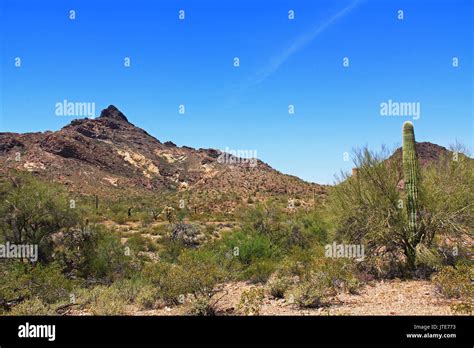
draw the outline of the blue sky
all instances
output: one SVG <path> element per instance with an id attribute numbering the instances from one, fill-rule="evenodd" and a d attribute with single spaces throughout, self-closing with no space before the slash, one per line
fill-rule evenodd
<path id="1" fill-rule="evenodd" d="M 414 123 L 417 141 L 429 141 L 446 146 L 458 141 L 473 149 L 473 83 L 472 79 L 473 7 L 471 0 L 297 0 L 159 0 L 88 0 L 76 1 L 2 0 L 0 7 L 0 47 L 1 51 L 0 94 L 0 131 L 25 132 L 57 130 L 76 117 L 55 116 L 55 104 L 66 99 L 73 102 L 95 102 L 97 112 L 113 103 L 135 124 L 161 140 L 201 148 L 256 150 L 259 158 L 282 172 L 320 183 L 331 183 L 338 171 L 350 169 L 351 163 L 343 161 L 343 153 L 364 145 L 377 150 L 383 143 L 391 147 L 401 143 L 401 125 L 411 116 L 380 116 L 380 104 L 389 100 L 420 103 L 421 115 Z M 131 57 L 131 68 L 124 67 L 124 57 Z M 69 10 L 76 10 L 76 20 L 69 20 Z M 404 20 L 397 19 L 397 10 L 404 10 Z M 452 67 L 452 57 L 459 58 L 459 67 Z M 185 20 L 179 20 L 177 12 L 185 10 Z M 178 113 L 179 104 L 185 105 L 185 115 Z M 289 104 L 295 105 L 295 114 L 288 114 Z M 21 67 L 15 67 L 15 57 L 21 57 Z M 240 67 L 234 67 L 234 57 L 240 57 Z M 349 57 L 349 67 L 343 67 L 343 57 Z M 294 10 L 295 18 L 288 20 L 288 10 Z"/>

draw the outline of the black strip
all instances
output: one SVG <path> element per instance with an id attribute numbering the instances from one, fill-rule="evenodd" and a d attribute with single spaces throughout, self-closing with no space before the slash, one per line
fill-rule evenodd
<path id="1" fill-rule="evenodd" d="M 474 321 L 471 317 L 454 316 L 390 317 L 373 316 L 369 317 L 340 316 L 330 317 L 234 317 L 227 317 L 0 317 L 0 347 L 5 348 L 16 345 L 47 345 L 51 346 L 92 344 L 103 345 L 109 344 L 133 346 L 151 344 L 160 346 L 179 345 L 191 346 L 208 345 L 228 346 L 233 345 L 243 346 L 282 345 L 293 347 L 299 345 L 342 345 L 346 346 L 389 345 L 409 344 L 419 346 L 472 346 Z M 55 324 L 55 342 L 50 342 L 45 338 L 18 338 L 19 325 L 27 323 L 40 325 Z M 456 338 L 407 338 L 407 334 L 456 334 Z M 428 327 L 424 329 L 415 329 L 415 325 Z"/>

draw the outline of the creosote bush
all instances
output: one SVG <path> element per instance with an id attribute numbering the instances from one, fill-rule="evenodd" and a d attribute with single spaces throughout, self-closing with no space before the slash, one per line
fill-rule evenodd
<path id="1" fill-rule="evenodd" d="M 20 303 L 14 307 L 8 314 L 14 316 L 34 316 L 53 315 L 57 315 L 57 314 L 50 305 L 44 303 L 39 297 L 33 297 Z"/>
<path id="2" fill-rule="evenodd" d="M 114 287 L 104 286 L 97 286 L 89 290 L 85 304 L 86 308 L 90 310 L 92 314 L 97 315 L 102 315 L 106 316 L 113 315 L 121 315 L 126 314 L 126 300 L 120 291 L 120 290 Z"/>
<path id="3" fill-rule="evenodd" d="M 266 286 L 271 296 L 280 299 L 285 298 L 285 295 L 289 288 L 293 285 L 294 281 L 291 277 L 286 275 L 282 275 L 278 272 L 274 272 L 268 280 Z"/>
<path id="4" fill-rule="evenodd" d="M 218 283 L 225 281 L 227 275 L 225 271 L 219 263 L 217 258 L 213 253 L 203 250 L 188 250 L 179 256 L 177 264 L 173 264 L 162 262 L 145 265 L 144 274 L 157 289 L 157 295 L 168 304 L 173 305 L 177 305 L 182 303 L 181 299 L 185 298 L 189 293 L 196 298 L 201 297 L 211 298 L 216 292 L 216 287 Z"/>
<path id="5" fill-rule="evenodd" d="M 323 275 L 319 273 L 314 273 L 314 274 L 297 283 L 291 291 L 291 295 L 293 296 L 295 302 L 299 307 L 304 308 L 316 308 L 322 305 L 324 300 L 330 289 L 330 285 L 327 278 Z"/>
<path id="6" fill-rule="evenodd" d="M 248 316 L 253 316 L 260 315 L 261 308 L 265 297 L 264 290 L 261 288 L 251 288 L 253 289 L 245 290 L 242 294 L 238 305 L 238 309 L 244 314 Z"/>
<path id="7" fill-rule="evenodd" d="M 452 298 L 468 298 L 472 299 L 474 296 L 474 286 L 472 282 L 474 278 L 474 266 L 469 262 L 459 262 L 454 266 L 445 266 L 436 274 L 431 278 L 439 290 L 445 297 Z"/>

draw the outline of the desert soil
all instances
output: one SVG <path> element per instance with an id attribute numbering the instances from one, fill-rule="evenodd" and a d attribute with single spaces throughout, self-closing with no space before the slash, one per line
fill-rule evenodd
<path id="1" fill-rule="evenodd" d="M 428 281 L 420 280 L 393 280 L 389 281 L 372 282 L 362 288 L 358 294 L 340 294 L 333 298 L 327 306 L 315 309 L 300 309 L 294 304 L 289 303 L 288 300 L 271 298 L 267 293 L 261 308 L 260 315 L 453 315 L 450 306 L 457 301 L 444 299 L 437 291 L 434 285 Z M 231 314 L 238 314 L 237 308 L 242 292 L 256 286 L 245 282 L 225 283 L 223 290 L 224 297 L 219 302 L 220 311 Z M 180 315 L 184 313 L 185 305 L 171 308 L 167 307 L 154 310 L 138 310 L 132 307 L 130 314 L 139 315 Z"/>

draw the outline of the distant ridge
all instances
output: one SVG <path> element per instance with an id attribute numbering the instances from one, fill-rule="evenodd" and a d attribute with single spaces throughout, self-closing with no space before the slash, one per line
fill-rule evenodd
<path id="1" fill-rule="evenodd" d="M 282 174 L 260 160 L 250 163 L 231 156 L 225 157 L 234 159 L 231 164 L 220 161 L 221 151 L 213 149 L 195 149 L 187 146 L 179 147 L 170 141 L 163 143 L 146 132 L 130 123 L 127 117 L 114 105 L 110 105 L 100 113 L 99 118 L 74 120 L 60 130 L 52 132 L 18 134 L 14 133 L 0 133 L 0 163 L 5 174 L 8 169 L 33 172 L 40 178 L 64 184 L 72 191 L 83 194 L 114 195 L 137 193 L 147 193 L 155 195 L 161 192 L 188 192 L 211 193 L 216 196 L 232 195 L 242 201 L 251 197 L 264 199 L 271 196 L 286 195 L 297 197 L 307 197 L 326 196 L 325 186 L 308 183 L 296 177 Z M 16 153 L 21 153 L 19 161 L 15 160 Z"/>

